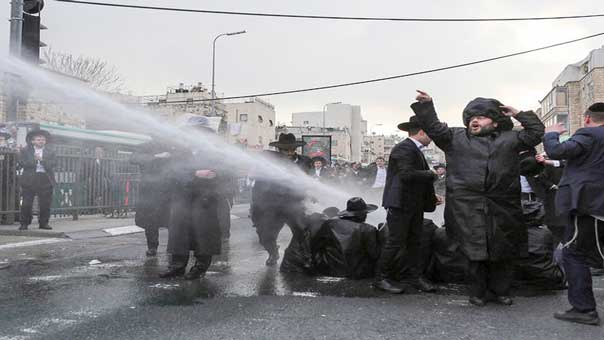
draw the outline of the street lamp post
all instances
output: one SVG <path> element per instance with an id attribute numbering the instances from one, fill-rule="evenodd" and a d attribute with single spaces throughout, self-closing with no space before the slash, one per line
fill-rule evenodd
<path id="1" fill-rule="evenodd" d="M 326 109 L 327 105 L 330 105 L 341 104 L 341 102 L 331 102 L 333 103 L 328 103 L 323 106 L 323 112 L 322 119 L 323 117 L 322 128 L 322 134 L 325 135 L 325 117 Z"/>
<path id="2" fill-rule="evenodd" d="M 216 53 L 215 55 L 216 43 L 217 39 L 223 36 L 229 36 L 243 34 L 247 32 L 244 29 L 243 31 L 233 32 L 220 34 L 214 38 L 213 42 L 212 59 L 212 86 L 211 90 L 212 102 L 212 116 L 216 116 L 215 97 L 216 99 L 215 88 L 215 59 Z"/>

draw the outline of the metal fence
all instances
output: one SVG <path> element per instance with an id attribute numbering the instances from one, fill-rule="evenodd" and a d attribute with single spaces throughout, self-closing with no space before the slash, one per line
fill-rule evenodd
<path id="1" fill-rule="evenodd" d="M 140 175 L 138 166 L 128 162 L 131 154 L 115 150 L 104 150 L 98 147 L 91 147 L 67 145 L 54 145 L 53 149 L 57 155 L 57 164 L 55 170 L 55 177 L 57 184 L 54 189 L 51 213 L 56 216 L 72 216 L 76 219 L 83 214 L 102 214 L 114 216 L 122 216 L 133 210 L 136 204 Z M 11 224 L 18 220 L 20 197 L 17 172 L 17 162 L 18 154 L 14 151 L 0 150 L 0 223 Z"/>

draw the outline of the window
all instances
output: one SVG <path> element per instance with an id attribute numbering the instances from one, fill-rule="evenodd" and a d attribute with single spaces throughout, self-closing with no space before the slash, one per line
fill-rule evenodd
<path id="1" fill-rule="evenodd" d="M 247 122 L 248 120 L 248 115 L 246 114 L 240 114 L 239 116 L 239 120 L 242 122 Z"/>
<path id="2" fill-rule="evenodd" d="M 303 121 L 303 125 L 309 125 L 309 121 Z"/>
<path id="3" fill-rule="evenodd" d="M 263 117 L 260 115 L 258 115 L 258 123 L 263 123 Z"/>
<path id="4" fill-rule="evenodd" d="M 269 120 L 269 125 L 270 127 L 274 126 L 274 124 L 272 120 Z"/>

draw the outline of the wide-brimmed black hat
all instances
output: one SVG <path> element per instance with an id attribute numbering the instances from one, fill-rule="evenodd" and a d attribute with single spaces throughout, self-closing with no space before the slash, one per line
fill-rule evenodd
<path id="1" fill-rule="evenodd" d="M 345 216 L 351 217 L 355 216 L 364 215 L 374 211 L 378 209 L 377 205 L 370 204 L 366 204 L 366 202 L 360 197 L 353 197 L 347 201 L 347 205 L 346 210 L 338 212 L 338 216 L 343 217 L 347 217 Z"/>
<path id="2" fill-rule="evenodd" d="M 398 124 L 398 129 L 399 129 L 403 131 L 407 131 L 407 133 L 410 129 L 414 129 L 421 128 L 418 121 L 416 116 L 414 115 L 415 116 L 411 116 L 408 122 L 405 122 Z"/>
<path id="3" fill-rule="evenodd" d="M 296 138 L 294 134 L 290 133 L 281 133 L 279 136 L 278 140 L 273 142 L 269 143 L 269 147 L 270 146 L 282 149 L 288 149 L 300 147 L 306 145 L 306 142 L 296 140 Z"/>
<path id="4" fill-rule="evenodd" d="M 30 143 L 35 136 L 44 136 L 46 139 L 47 143 L 50 142 L 51 136 L 49 132 L 45 130 L 40 129 L 36 129 L 28 132 L 26 136 L 26 142 L 29 143 Z"/>
<path id="5" fill-rule="evenodd" d="M 520 161 L 519 165 L 520 175 L 527 177 L 531 177 L 539 175 L 543 171 L 545 167 L 543 164 L 537 162 L 535 158 L 536 154 L 536 150 L 532 149 L 520 153 Z"/>

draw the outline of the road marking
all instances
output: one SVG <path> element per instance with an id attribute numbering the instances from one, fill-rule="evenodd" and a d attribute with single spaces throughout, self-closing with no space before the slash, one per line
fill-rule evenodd
<path id="1" fill-rule="evenodd" d="M 71 241 L 70 239 L 56 238 L 47 238 L 49 239 L 45 239 L 29 241 L 0 245 L 0 250 L 7 249 L 23 247 L 29 246 L 33 246 L 47 244 L 57 243 Z"/>
<path id="2" fill-rule="evenodd" d="M 145 230 L 135 225 L 120 227 L 119 227 L 103 229 L 103 231 L 113 236 L 128 234 L 143 232 Z"/>

